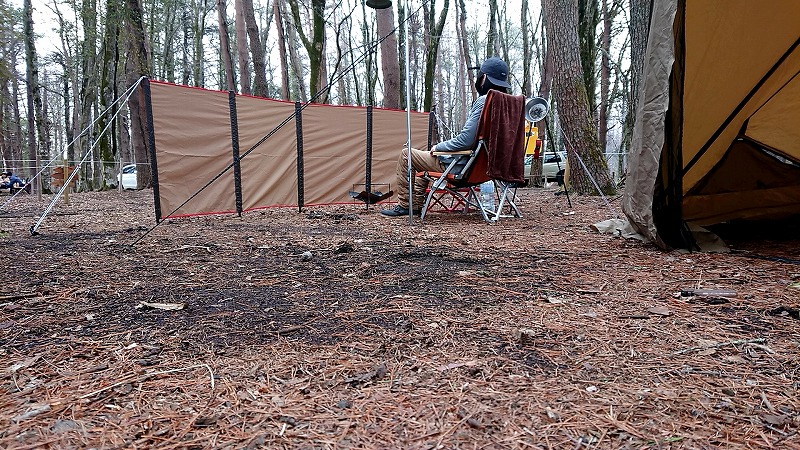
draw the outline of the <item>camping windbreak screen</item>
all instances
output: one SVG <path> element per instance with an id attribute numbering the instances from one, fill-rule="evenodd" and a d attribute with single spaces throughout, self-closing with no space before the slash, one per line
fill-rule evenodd
<path id="1" fill-rule="evenodd" d="M 406 142 L 406 111 L 372 108 L 372 148 L 370 164 L 367 164 L 367 108 L 316 104 L 304 105 L 301 114 L 301 144 L 302 152 L 298 152 L 298 128 L 294 116 L 296 105 L 290 102 L 238 95 L 235 99 L 235 123 L 238 134 L 241 173 L 242 207 L 244 211 L 273 206 L 298 206 L 300 197 L 305 206 L 354 202 L 349 192 L 365 190 L 367 166 L 371 168 L 371 192 L 395 190 L 395 168 L 402 148 Z M 233 169 L 232 116 L 228 93 L 151 81 L 150 88 L 158 184 L 159 219 L 188 215 L 236 212 L 235 182 Z M 428 141 L 428 114 L 413 112 L 411 116 L 412 147 L 424 148 Z M 298 177 L 298 165 L 303 168 Z"/>

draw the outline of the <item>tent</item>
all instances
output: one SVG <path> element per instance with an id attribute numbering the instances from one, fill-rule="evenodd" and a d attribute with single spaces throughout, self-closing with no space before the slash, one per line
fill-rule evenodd
<path id="1" fill-rule="evenodd" d="M 661 247 L 685 247 L 691 243 L 686 224 L 705 226 L 736 221 L 792 220 L 800 217 L 800 0 L 776 0 L 760 3 L 742 0 L 653 0 L 648 45 L 631 148 L 623 209 L 634 228 Z"/>

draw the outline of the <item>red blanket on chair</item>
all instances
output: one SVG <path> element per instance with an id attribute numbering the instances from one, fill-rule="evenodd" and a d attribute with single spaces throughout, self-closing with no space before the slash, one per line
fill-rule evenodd
<path id="1" fill-rule="evenodd" d="M 488 153 L 488 174 L 491 178 L 507 182 L 524 183 L 524 96 L 514 96 L 491 90 L 488 95 L 481 119 L 481 125 L 482 137 L 487 145 Z"/>

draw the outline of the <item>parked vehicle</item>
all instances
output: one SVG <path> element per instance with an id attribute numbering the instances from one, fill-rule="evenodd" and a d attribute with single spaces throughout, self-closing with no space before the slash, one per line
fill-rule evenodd
<path id="1" fill-rule="evenodd" d="M 568 165 L 566 152 L 553 152 L 547 153 L 541 156 L 542 160 L 542 171 L 541 178 L 543 182 L 558 181 L 560 185 L 563 181 L 563 176 Z M 526 179 L 530 178 L 531 170 L 531 166 L 534 162 L 532 155 L 526 155 L 524 170 L 525 176 Z"/>
<path id="2" fill-rule="evenodd" d="M 118 180 L 121 185 L 123 189 L 138 189 L 137 180 L 137 175 L 136 164 L 130 164 L 122 167 L 122 169 L 118 175 Z"/>

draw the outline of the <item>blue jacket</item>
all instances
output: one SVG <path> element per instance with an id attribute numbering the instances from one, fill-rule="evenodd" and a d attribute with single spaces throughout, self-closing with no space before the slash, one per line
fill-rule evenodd
<path id="1" fill-rule="evenodd" d="M 476 99 L 471 108 L 466 121 L 461 131 L 452 139 L 442 142 L 436 144 L 436 151 L 454 151 L 469 150 L 473 149 L 477 141 L 477 137 L 479 122 L 485 102 L 487 96 L 483 95 Z M 439 156 L 439 161 L 443 164 L 448 165 L 452 160 L 453 156 Z"/>

